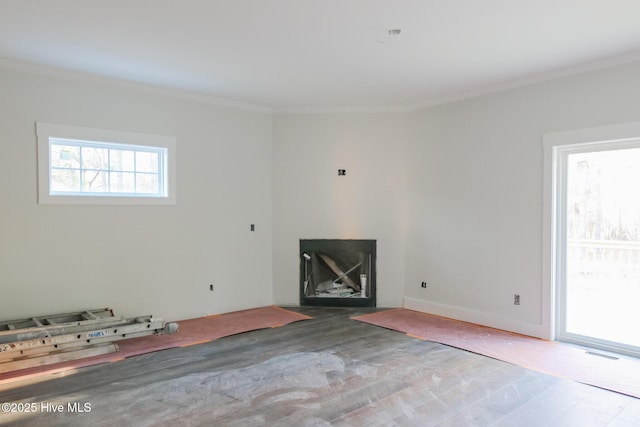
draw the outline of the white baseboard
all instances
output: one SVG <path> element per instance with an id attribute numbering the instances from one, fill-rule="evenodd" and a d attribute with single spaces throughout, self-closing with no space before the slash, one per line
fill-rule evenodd
<path id="1" fill-rule="evenodd" d="M 544 339 L 549 339 L 544 332 L 543 325 L 529 322 L 525 322 L 515 319 L 489 313 L 466 309 L 461 307 L 447 305 L 411 298 L 404 297 L 404 308 L 435 315 L 463 321 L 521 334 Z"/>

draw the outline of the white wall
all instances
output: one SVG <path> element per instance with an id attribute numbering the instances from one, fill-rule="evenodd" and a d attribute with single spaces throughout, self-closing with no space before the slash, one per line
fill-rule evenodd
<path id="1" fill-rule="evenodd" d="M 357 239 L 377 239 L 377 302 L 380 307 L 402 306 L 404 275 L 404 224 L 406 215 L 404 151 L 407 129 L 407 116 L 403 114 L 335 114 L 299 115 L 274 115 L 273 159 L 274 221 L 273 256 L 274 260 L 274 303 L 294 306 L 299 303 L 299 240 L 316 238 Z M 337 169 L 346 169 L 346 176 L 338 176 Z"/>
<path id="2" fill-rule="evenodd" d="M 152 313 L 169 321 L 272 304 L 271 230 L 272 226 L 271 152 L 272 122 L 270 114 L 237 110 L 115 86 L 61 79 L 6 70 L 0 70 L 0 263 L 0 318 L 5 319 L 110 306 L 119 315 L 132 316 Z M 177 136 L 177 204 L 173 206 L 78 206 L 37 204 L 35 121 Z M 256 224 L 256 233 L 249 232 L 251 222 Z M 214 283 L 214 292 L 209 292 L 209 283 Z"/>
<path id="3" fill-rule="evenodd" d="M 405 303 L 407 307 L 542 337 L 549 336 L 548 280 L 542 274 L 543 133 L 640 120 L 640 63 L 633 63 L 422 110 L 413 114 L 413 127 L 417 135 L 408 148 L 408 180 L 407 197 L 410 204 L 405 252 L 406 272 Z M 513 294 L 521 294 L 521 306 L 513 305 Z M 430 284 L 425 291 L 418 285 L 423 280 Z"/>
<path id="4" fill-rule="evenodd" d="M 0 319 L 110 305 L 122 315 L 152 314 L 172 320 L 271 304 L 298 304 L 298 246 L 300 238 L 370 238 L 378 240 L 378 305 L 407 307 L 539 336 L 548 335 L 548 301 L 542 269 L 543 133 L 640 120 L 640 63 L 634 63 L 407 113 L 272 115 L 213 106 L 124 88 L 0 70 L 0 261 Z M 178 144 L 178 202 L 176 206 L 46 206 L 37 204 L 35 121 L 177 136 Z M 514 293 L 521 294 L 521 306 L 513 306 Z M 337 168 L 347 169 L 347 177 L 337 177 Z M 426 290 L 419 287 L 422 280 L 430 283 Z M 256 223 L 256 233 L 249 232 L 250 223 Z M 207 288 L 212 281 L 216 288 L 212 294 Z"/>

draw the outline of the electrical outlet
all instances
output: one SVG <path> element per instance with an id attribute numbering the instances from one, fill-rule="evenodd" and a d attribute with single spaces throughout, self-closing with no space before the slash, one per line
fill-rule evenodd
<path id="1" fill-rule="evenodd" d="M 209 285 L 209 290 L 212 291 L 214 291 L 214 285 L 212 284 Z"/>
<path id="2" fill-rule="evenodd" d="M 514 294 L 514 305 L 520 305 L 520 295 L 518 294 Z"/>
<path id="3" fill-rule="evenodd" d="M 427 282 L 423 281 L 422 283 L 421 281 L 421 287 L 426 289 L 427 287 Z"/>

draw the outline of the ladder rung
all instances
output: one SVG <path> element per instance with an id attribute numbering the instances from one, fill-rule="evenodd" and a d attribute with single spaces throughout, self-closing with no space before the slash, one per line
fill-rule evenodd
<path id="1" fill-rule="evenodd" d="M 81 314 L 81 315 L 88 320 L 93 320 L 98 318 L 98 317 L 89 311 L 86 311 Z"/>

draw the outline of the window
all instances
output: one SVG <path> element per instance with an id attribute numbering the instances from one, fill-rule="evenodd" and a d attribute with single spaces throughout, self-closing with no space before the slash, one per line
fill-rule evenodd
<path id="1" fill-rule="evenodd" d="M 102 143 L 55 138 L 49 138 L 50 170 L 49 195 L 105 195 L 165 197 L 164 166 L 167 149 L 158 147 L 148 147 L 109 143 Z"/>
<path id="2" fill-rule="evenodd" d="M 79 204 L 175 204 L 175 138 L 171 137 L 41 123 L 37 123 L 39 174 L 39 203 L 44 204 L 68 203 Z"/>

